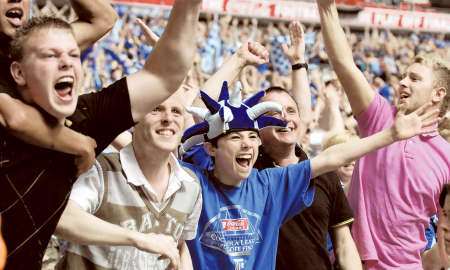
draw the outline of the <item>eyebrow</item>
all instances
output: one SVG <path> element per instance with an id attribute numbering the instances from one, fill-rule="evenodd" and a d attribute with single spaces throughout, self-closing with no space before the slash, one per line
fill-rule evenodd
<path id="1" fill-rule="evenodd" d="M 417 77 L 421 79 L 423 78 L 419 73 L 413 72 L 409 72 L 407 73 L 411 76 L 412 74 L 413 77 Z"/>

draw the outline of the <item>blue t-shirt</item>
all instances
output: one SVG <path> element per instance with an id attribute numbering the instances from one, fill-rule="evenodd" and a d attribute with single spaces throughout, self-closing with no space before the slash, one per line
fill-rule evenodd
<path id="1" fill-rule="evenodd" d="M 311 205 L 314 197 L 314 189 L 310 182 L 311 175 L 310 160 L 281 168 L 272 168 L 259 171 L 254 168 L 246 180 L 242 181 L 240 187 L 232 187 L 221 184 L 209 173 L 205 171 L 199 177 L 202 186 L 203 206 L 197 230 L 197 234 L 195 239 L 187 242 L 195 269 L 275 269 L 275 262 L 279 231 L 281 224 L 288 219 L 299 213 L 303 209 Z"/>

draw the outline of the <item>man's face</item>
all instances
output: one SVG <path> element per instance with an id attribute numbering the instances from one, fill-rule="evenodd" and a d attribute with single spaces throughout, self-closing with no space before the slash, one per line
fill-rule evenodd
<path id="1" fill-rule="evenodd" d="M 282 105 L 283 109 L 283 115 L 280 113 L 269 113 L 268 115 L 281 119 L 287 122 L 286 128 L 274 127 L 270 127 L 264 128 L 260 130 L 260 134 L 263 145 L 271 144 L 274 145 L 290 145 L 295 144 L 299 142 L 301 136 L 300 123 L 300 119 L 297 105 L 290 95 L 286 93 L 282 92 L 277 92 L 273 91 L 266 94 L 261 100 L 261 102 L 266 101 L 271 101 L 276 102 Z"/>
<path id="2" fill-rule="evenodd" d="M 51 115 L 60 120 L 74 113 L 77 101 L 79 89 L 82 83 L 82 71 L 80 59 L 80 51 L 72 33 L 69 30 L 52 28 L 54 29 L 41 29 L 31 34 L 25 42 L 23 49 L 23 57 L 21 61 L 12 63 L 13 75 L 25 101 L 37 104 Z"/>
<path id="3" fill-rule="evenodd" d="M 184 129 L 184 107 L 182 101 L 182 97 L 176 94 L 175 94 L 158 106 L 151 112 L 147 114 L 141 124 L 138 125 L 135 132 L 140 132 L 143 136 L 145 144 L 153 147 L 159 151 L 168 152 L 172 152 L 176 150 L 181 140 L 182 133 Z"/>
<path id="4" fill-rule="evenodd" d="M 354 161 L 338 168 L 336 172 L 338 175 L 341 181 L 342 182 L 346 185 L 350 183 L 353 174 L 355 163 Z"/>
<path id="5" fill-rule="evenodd" d="M 412 112 L 417 109 L 424 104 L 432 100 L 433 80 L 433 76 L 432 69 L 424 65 L 417 63 L 415 63 L 408 67 L 408 68 L 404 78 L 400 81 L 398 89 L 398 97 L 397 107 L 406 107 L 406 112 L 408 113 Z"/>
<path id="6" fill-rule="evenodd" d="M 215 171 L 220 173 L 221 176 L 236 183 L 247 178 L 249 175 L 256 161 L 258 154 L 258 148 L 261 142 L 256 131 L 240 131 L 236 132 L 232 132 L 218 139 L 216 148 L 212 146 L 209 152 L 215 159 Z"/>
<path id="7" fill-rule="evenodd" d="M 0 0 L 0 31 L 8 36 L 12 38 L 15 35 L 16 29 L 23 25 L 29 17 L 30 5 L 30 0 Z"/>

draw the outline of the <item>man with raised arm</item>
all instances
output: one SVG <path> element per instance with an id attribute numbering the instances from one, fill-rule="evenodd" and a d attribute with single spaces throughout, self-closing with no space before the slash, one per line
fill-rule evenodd
<path id="1" fill-rule="evenodd" d="M 92 139 L 61 125 L 54 125 L 46 120 L 45 114 L 40 113 L 34 106 L 24 103 L 15 88 L 15 83 L 10 73 L 9 44 L 17 29 L 30 18 L 31 0 L 0 0 L 0 127 L 2 132 L 6 131 L 12 135 L 31 144 L 46 148 L 53 149 L 78 156 L 77 165 L 80 173 L 86 170 L 93 164 L 95 155 Z M 99 39 L 112 28 L 117 16 L 109 1 L 103 0 L 72 0 L 71 3 L 77 14 L 79 19 L 71 24 L 77 42 L 81 50 L 86 49 Z M 21 158 L 10 154 L 2 157 L 2 161 L 7 160 L 11 163 Z"/>
<path id="2" fill-rule="evenodd" d="M 189 110 L 205 120 L 186 130 L 182 139 L 184 150 L 203 141 L 206 151 L 213 159 L 213 168 L 198 175 L 202 187 L 203 205 L 196 238 L 188 243 L 195 269 L 275 269 L 276 246 L 279 228 L 284 222 L 311 205 L 314 198 L 314 178 L 350 162 L 374 150 L 400 140 L 434 130 L 438 111 L 429 110 L 428 104 L 407 115 L 403 111 L 398 114 L 391 127 L 364 139 L 358 139 L 331 147 L 312 159 L 284 167 L 270 168 L 259 171 L 253 169 L 261 143 L 258 132 L 261 128 L 272 126 L 285 126 L 284 121 L 264 114 L 272 111 L 281 112 L 281 105 L 274 102 L 258 102 L 265 92 L 260 92 L 242 102 L 238 91 L 229 95 L 226 83 L 224 83 L 219 100 L 215 101 L 205 93 L 200 92 L 207 109 L 193 108 Z"/>
<path id="3" fill-rule="evenodd" d="M 46 113 L 54 124 L 69 124 L 66 118 L 71 116 L 70 123 L 73 129 L 93 138 L 96 142 L 98 154 L 119 134 L 141 120 L 150 111 L 173 93 L 186 75 L 191 65 L 195 51 L 195 32 L 201 0 L 177 0 L 174 4 L 168 25 L 160 41 L 141 70 L 136 73 L 118 81 L 102 91 L 80 96 L 77 105 L 77 94 L 80 89 L 83 76 L 81 70 L 80 53 L 70 25 L 60 20 L 47 17 L 33 19 L 17 31 L 11 46 L 11 72 L 17 85 L 18 91 L 25 102 L 33 104 Z M 0 177 L 0 209 L 2 216 L 2 231 L 8 248 L 7 269 L 40 269 L 43 253 L 67 202 L 72 184 L 77 174 L 73 156 L 35 147 L 7 136 L 2 147 L 2 164 Z M 10 165 L 8 160 L 3 157 L 7 154 L 19 154 L 21 158 Z"/>
<path id="4" fill-rule="evenodd" d="M 337 264 L 340 269 L 362 269 L 361 262 L 350 232 L 350 226 L 354 219 L 339 178 L 333 171 L 313 179 L 316 188 L 315 197 L 312 205 L 281 226 L 277 254 L 277 270 L 287 269 L 322 270 L 333 269 L 333 264 L 329 258 L 328 243 L 328 236 L 330 234 Z M 298 163 L 309 158 L 299 145 L 309 124 L 312 112 L 311 105 L 311 95 L 308 82 L 303 29 L 299 22 L 292 22 L 289 28 L 290 32 L 291 46 L 283 45 L 283 51 L 292 64 L 292 91 L 279 87 L 271 87 L 265 90 L 266 95 L 260 100 L 276 102 L 282 105 L 283 113 L 270 114 L 287 122 L 287 128 L 264 128 L 260 133 L 262 145 L 255 168 L 262 169 L 280 166 L 284 167 Z"/>
<path id="5" fill-rule="evenodd" d="M 421 252 L 426 243 L 425 230 L 429 223 L 429 217 L 437 213 L 439 208 L 438 199 L 442 186 L 450 180 L 450 146 L 436 131 L 400 141 L 369 154 L 359 160 L 355 168 L 349 192 L 349 201 L 355 213 L 355 221 L 352 228 L 353 235 L 366 269 L 422 269 L 421 260 Z M 391 125 L 400 110 L 412 112 L 424 104 L 429 103 L 440 112 L 441 117 L 447 111 L 450 97 L 450 69 L 443 59 L 433 55 L 415 57 L 400 83 L 398 104 L 392 106 L 372 89 L 362 73 L 354 63 L 351 50 L 339 22 L 337 9 L 334 0 L 317 0 L 324 41 L 330 61 L 348 97 L 362 137 L 369 136 Z"/>

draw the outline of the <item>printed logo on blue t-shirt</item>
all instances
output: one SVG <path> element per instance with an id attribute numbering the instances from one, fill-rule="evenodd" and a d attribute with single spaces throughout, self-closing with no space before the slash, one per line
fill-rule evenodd
<path id="1" fill-rule="evenodd" d="M 232 257 L 241 256 L 246 256 L 250 255 L 255 245 L 261 242 L 262 238 L 259 228 L 261 217 L 257 214 L 243 208 L 239 205 L 233 205 L 220 208 L 219 213 L 208 221 L 200 237 L 200 241 L 202 245 L 218 250 Z"/>

